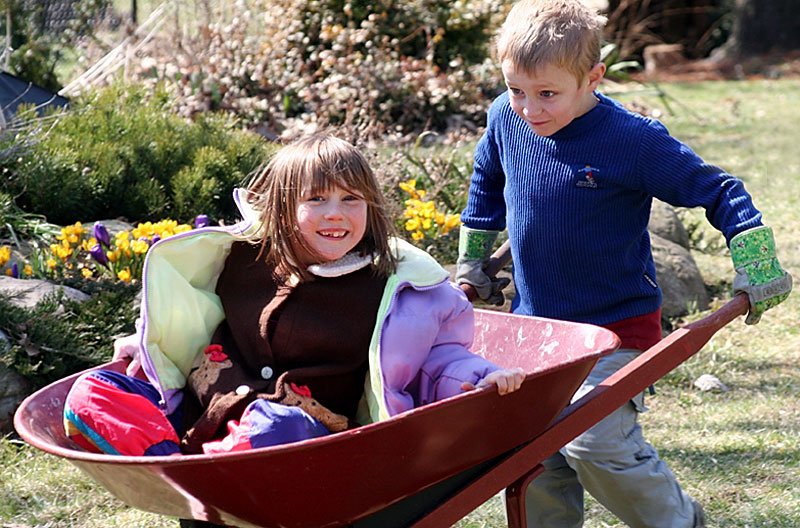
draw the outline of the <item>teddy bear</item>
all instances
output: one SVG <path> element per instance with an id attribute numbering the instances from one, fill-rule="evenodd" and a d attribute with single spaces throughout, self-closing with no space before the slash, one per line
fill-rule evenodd
<path id="1" fill-rule="evenodd" d="M 285 380 L 285 374 L 278 381 L 275 393 L 277 395 L 269 397 L 270 400 L 288 406 L 295 406 L 299 407 L 322 424 L 332 433 L 343 431 L 352 426 L 347 417 L 333 412 L 321 404 L 312 397 L 310 389 L 306 386 L 300 386 Z"/>

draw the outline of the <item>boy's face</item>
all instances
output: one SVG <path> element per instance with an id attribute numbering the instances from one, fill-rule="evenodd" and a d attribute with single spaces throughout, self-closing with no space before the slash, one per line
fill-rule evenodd
<path id="1" fill-rule="evenodd" d="M 601 63 L 596 64 L 582 80 L 577 81 L 573 73 L 564 68 L 551 64 L 540 66 L 532 75 L 517 68 L 507 59 L 502 65 L 503 74 L 509 90 L 509 98 L 512 109 L 524 120 L 534 133 L 541 136 L 550 136 L 569 124 L 571 121 L 592 109 L 598 101 L 593 93 L 605 73 L 605 66 Z"/>

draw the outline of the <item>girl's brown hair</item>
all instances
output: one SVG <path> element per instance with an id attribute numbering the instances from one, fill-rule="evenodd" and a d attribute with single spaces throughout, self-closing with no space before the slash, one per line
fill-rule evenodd
<path id="1" fill-rule="evenodd" d="M 393 225 L 387 214 L 386 203 L 376 178 L 363 155 L 354 145 L 329 133 L 321 133 L 305 137 L 281 148 L 268 164 L 255 175 L 248 187 L 250 204 L 257 211 L 261 211 L 261 256 L 279 272 L 297 276 L 302 280 L 310 280 L 314 276 L 299 264 L 301 251 L 315 255 L 316 253 L 301 236 L 296 223 L 296 210 L 305 189 L 315 192 L 338 187 L 354 191 L 363 196 L 367 204 L 367 222 L 365 235 L 355 249 L 363 256 L 375 254 L 375 272 L 388 278 L 396 269 L 396 258 L 389 244 L 389 238 L 394 234 Z"/>

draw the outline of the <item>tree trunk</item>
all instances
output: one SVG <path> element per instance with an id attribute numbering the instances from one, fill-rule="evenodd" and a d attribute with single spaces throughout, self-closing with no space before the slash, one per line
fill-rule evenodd
<path id="1" fill-rule="evenodd" d="M 732 33 L 729 44 L 728 55 L 741 56 L 757 55 L 777 51 L 800 50 L 800 0 L 736 0 L 735 18 Z"/>

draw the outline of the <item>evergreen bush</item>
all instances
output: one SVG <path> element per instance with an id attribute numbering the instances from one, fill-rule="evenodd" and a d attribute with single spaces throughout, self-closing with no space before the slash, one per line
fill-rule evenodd
<path id="1" fill-rule="evenodd" d="M 151 92 L 142 86 L 114 85 L 92 93 L 73 103 L 72 109 L 61 113 L 51 128 L 34 132 L 40 136 L 23 153 L 8 161 L 0 189 L 15 197 L 17 204 L 26 211 L 45 215 L 50 223 L 66 225 L 76 222 L 121 217 L 133 223 L 168 217 L 187 222 L 200 212 L 214 219 L 234 220 L 237 214 L 230 194 L 269 156 L 271 149 L 261 137 L 237 128 L 234 118 L 217 114 L 203 114 L 194 123 L 172 112 L 175 100 L 161 87 Z"/>
<path id="2" fill-rule="evenodd" d="M 65 285 L 89 289 L 90 299 L 83 302 L 72 301 L 56 294 L 49 296 L 32 308 L 24 308 L 14 305 L 7 298 L 0 298 L 0 328 L 9 340 L 9 346 L 0 346 L 0 362 L 24 376 L 37 389 L 68 375 L 97 365 L 111 359 L 114 339 L 135 332 L 135 320 L 138 315 L 137 293 L 140 287 L 121 282 L 99 281 L 71 281 Z"/>

